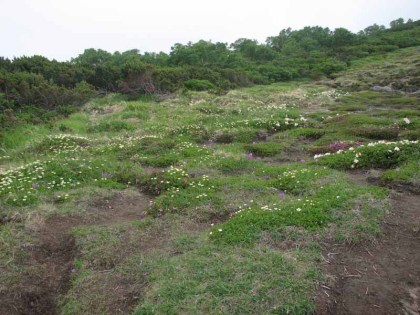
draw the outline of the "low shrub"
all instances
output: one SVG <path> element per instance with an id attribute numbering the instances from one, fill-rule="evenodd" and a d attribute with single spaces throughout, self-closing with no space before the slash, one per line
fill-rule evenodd
<path id="1" fill-rule="evenodd" d="M 275 142 L 262 142 L 258 143 L 246 144 L 244 147 L 245 150 L 250 153 L 256 156 L 261 157 L 269 157 L 274 156 L 282 152 L 283 147 L 284 146 L 279 143 Z"/>
<path id="2" fill-rule="evenodd" d="M 149 178 L 140 184 L 144 191 L 155 195 L 159 195 L 163 192 L 168 191 L 179 188 L 184 188 L 188 187 L 189 181 L 189 176 L 187 172 L 181 168 L 177 168 L 172 166 L 170 168 L 160 172 L 156 172 L 152 174 Z"/>
<path id="3" fill-rule="evenodd" d="M 119 121 L 109 121 L 111 122 L 105 121 L 101 122 L 97 125 L 91 126 L 86 130 L 91 133 L 100 132 L 118 132 L 128 130 L 126 131 L 131 131 L 135 129 L 135 127 L 131 124 L 127 122 L 118 120 Z"/>
<path id="4" fill-rule="evenodd" d="M 185 81 L 184 84 L 187 89 L 195 91 L 204 91 L 214 89 L 217 87 L 214 84 L 207 80 L 190 79 L 192 80 Z"/>
<path id="5" fill-rule="evenodd" d="M 366 145 L 361 145 L 356 148 L 352 147 L 346 150 L 340 150 L 335 153 L 327 153 L 313 156 L 318 164 L 325 165 L 333 168 L 344 169 L 369 167 L 388 168 L 402 163 L 408 160 L 415 160 L 420 158 L 420 148 L 418 140 L 415 141 L 403 140 L 402 141 L 392 142 L 381 141 L 370 143 Z"/>
<path id="6" fill-rule="evenodd" d="M 399 134 L 399 130 L 395 128 L 379 128 L 375 126 L 363 127 L 365 126 L 361 127 L 357 127 L 353 128 L 350 130 L 350 134 L 370 139 L 380 140 L 384 139 L 385 140 L 395 140 L 397 139 Z"/>

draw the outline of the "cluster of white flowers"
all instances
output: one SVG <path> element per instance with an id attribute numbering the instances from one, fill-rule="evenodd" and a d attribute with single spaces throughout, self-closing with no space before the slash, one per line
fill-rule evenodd
<path id="1" fill-rule="evenodd" d="M 246 203 L 242 204 L 244 205 L 238 207 L 238 210 L 231 214 L 231 217 L 237 215 L 246 210 L 250 210 L 252 209 L 251 205 L 249 205 Z M 251 203 L 253 203 L 253 200 L 251 200 Z"/>
<path id="2" fill-rule="evenodd" d="M 218 231 L 216 232 L 221 232 L 224 230 L 220 228 L 216 230 Z M 213 233 L 213 231 L 210 231 L 209 234 L 212 235 Z"/>
<path id="3" fill-rule="evenodd" d="M 176 154 L 183 151 L 187 151 L 190 149 L 194 149 L 193 152 L 207 154 L 210 152 L 205 148 L 201 147 L 198 145 L 194 143 L 188 142 L 182 142 L 178 144 L 175 147 L 172 152 Z"/>
<path id="4" fill-rule="evenodd" d="M 418 140 L 414 140 L 412 141 L 408 140 L 394 141 L 390 141 L 380 140 L 380 141 L 368 143 L 367 145 L 361 145 L 356 148 L 359 149 L 365 147 L 373 147 L 381 145 L 392 146 L 394 146 L 394 151 L 400 151 L 400 148 L 397 146 L 403 146 L 407 145 L 416 144 L 418 143 Z M 338 150 L 338 151 L 334 153 L 326 152 L 328 153 L 314 155 L 314 159 L 317 159 L 332 155 L 336 155 L 348 152 L 349 151 L 353 151 L 356 149 L 352 147 L 351 147 L 346 150 Z M 357 156 L 357 152 L 355 158 L 356 160 L 361 155 Z"/>
<path id="5" fill-rule="evenodd" d="M 360 152 L 356 152 L 353 162 L 354 164 L 351 165 L 351 169 L 352 168 L 356 167 L 354 166 L 358 164 L 360 160 L 359 159 L 362 155 L 362 153 Z"/>
<path id="6" fill-rule="evenodd" d="M 171 192 L 172 196 L 173 195 L 180 191 L 173 188 L 175 188 L 185 179 L 189 177 L 189 175 L 184 169 L 172 166 L 169 169 L 162 171 L 162 177 L 152 177 L 150 181 L 154 182 L 160 186 L 165 190 Z"/>
<path id="7" fill-rule="evenodd" d="M 69 199 L 69 195 L 67 194 L 63 194 L 65 195 L 57 195 L 56 198 L 57 201 L 65 201 Z"/>
<path id="8" fill-rule="evenodd" d="M 43 142 L 45 141 L 50 144 L 48 149 L 52 152 L 57 154 L 74 152 L 82 150 L 86 148 L 88 143 L 92 142 L 89 138 L 75 135 L 67 134 L 60 134 L 58 135 L 48 136 Z"/>
<path id="9" fill-rule="evenodd" d="M 304 169 L 294 169 L 287 171 L 283 172 L 282 175 L 284 177 L 286 177 L 295 178 L 298 173 L 307 173 L 310 171 L 306 168 L 302 168 Z M 317 174 L 318 173 L 314 174 L 317 175 Z"/>
<path id="10" fill-rule="evenodd" d="M 209 180 L 209 177 L 207 175 L 203 175 L 201 178 L 201 180 L 196 181 L 192 181 L 189 185 L 190 187 L 197 188 L 201 188 L 205 187 Z M 211 188 L 214 188 L 214 186 L 211 186 Z"/>
<path id="11" fill-rule="evenodd" d="M 198 124 L 191 124 L 189 125 L 183 125 L 178 127 L 168 128 L 168 132 L 171 134 L 188 134 L 203 130 L 203 126 Z"/>
<path id="12" fill-rule="evenodd" d="M 276 203 L 274 203 L 271 205 L 264 205 L 258 208 L 254 206 L 252 206 L 253 200 L 251 200 L 251 205 L 247 204 L 242 205 L 244 206 L 239 206 L 238 210 L 231 214 L 231 217 L 238 215 L 246 211 L 250 211 L 251 210 L 267 212 L 280 211 L 284 210 L 284 207 Z M 309 208 L 314 206 L 319 203 L 318 202 L 311 199 L 307 198 L 303 200 L 299 198 L 297 200 L 300 205 L 301 206 L 296 206 L 295 211 L 300 212 L 305 208 Z"/>
<path id="13" fill-rule="evenodd" d="M 155 139 L 159 139 L 163 137 L 160 135 L 144 135 L 142 136 L 132 136 L 128 137 L 122 136 L 115 137 L 109 140 L 108 143 L 101 145 L 98 146 L 94 149 L 99 153 L 103 153 L 108 151 L 112 151 L 116 149 L 122 150 L 125 149 L 129 149 L 137 145 L 143 139 L 151 138 Z"/>
<path id="14" fill-rule="evenodd" d="M 263 128 L 264 127 L 268 127 L 275 128 L 280 127 L 283 125 L 291 125 L 296 127 L 304 125 L 304 124 L 307 120 L 306 118 L 301 115 L 299 118 L 289 118 L 287 115 L 283 120 L 263 119 L 243 120 L 227 123 L 230 125 L 228 126 L 227 126 L 223 124 L 219 124 L 218 127 L 222 128 L 225 127 L 235 127 L 250 126 L 254 126 Z"/>
<path id="15" fill-rule="evenodd" d="M 187 172 L 184 169 L 172 166 L 170 166 L 170 168 L 166 170 L 163 171 L 163 172 L 175 177 L 178 177 L 176 178 L 181 179 L 181 177 L 187 177 L 189 176 Z"/>
<path id="16" fill-rule="evenodd" d="M 202 199 L 207 197 L 209 196 L 205 193 L 202 193 L 198 195 L 194 198 L 198 199 Z"/>
<path id="17" fill-rule="evenodd" d="M 42 161 L 36 160 L 36 161 L 26 164 L 22 166 L 7 170 L 0 174 L 0 197 L 12 198 L 13 202 L 18 201 L 18 198 L 25 203 L 28 199 L 33 193 L 35 189 L 33 184 L 44 177 L 45 173 Z"/>
<path id="18" fill-rule="evenodd" d="M 201 104 L 206 103 L 206 100 L 204 99 L 192 99 L 189 104 L 189 106 L 193 107 L 194 106 L 200 105 Z"/>
<path id="19" fill-rule="evenodd" d="M 256 112 L 260 113 L 263 111 L 268 111 L 266 112 L 275 111 L 282 111 L 287 112 L 292 108 L 296 106 L 294 104 L 280 103 L 276 100 L 269 100 L 268 102 L 266 101 L 256 101 L 251 105 L 247 105 L 245 109 L 248 112 Z"/>
<path id="20" fill-rule="evenodd" d="M 182 142 L 178 144 L 177 147 L 179 149 L 198 148 L 199 147 L 195 144 L 191 142 Z"/>
<path id="21" fill-rule="evenodd" d="M 334 99 L 344 96 L 347 96 L 351 94 L 349 92 L 345 92 L 334 89 L 333 89 L 325 91 L 312 93 L 311 95 L 306 94 L 303 96 L 308 97 L 324 96 Z"/>
<path id="22" fill-rule="evenodd" d="M 175 197 L 175 196 L 178 192 L 179 194 L 180 188 L 176 187 L 173 187 L 169 189 L 169 193 L 170 193 L 172 198 Z M 152 202 L 151 202 L 152 204 L 154 203 Z"/>
<path id="23" fill-rule="evenodd" d="M 286 110 L 290 105 L 283 103 L 284 104 L 280 104 L 270 103 L 272 104 L 268 104 L 264 106 L 264 109 L 269 110 Z"/>
<path id="24" fill-rule="evenodd" d="M 200 179 L 197 181 L 193 181 L 188 185 L 192 188 L 196 188 L 200 190 L 201 191 L 211 191 L 215 189 L 215 186 L 213 185 L 209 185 L 209 176 L 205 175 L 202 175 L 201 179 Z M 201 199 L 209 196 L 207 194 L 206 192 L 203 192 L 196 196 L 197 199 Z"/>
<path id="25" fill-rule="evenodd" d="M 201 157 L 192 160 L 192 162 L 200 164 L 205 163 L 211 159 L 212 159 L 212 156 L 210 155 L 205 155 L 203 156 L 199 156 Z"/>
<path id="26" fill-rule="evenodd" d="M 65 162 L 56 156 L 50 157 L 50 159 L 42 161 L 38 160 L 21 166 L 10 169 L 0 173 L 0 198 L 5 198 L 7 202 L 19 205 L 24 205 L 36 200 L 36 196 L 41 191 L 46 191 L 61 190 L 70 188 L 74 188 L 80 185 L 86 171 L 90 174 L 92 170 L 99 173 L 101 168 L 105 167 L 105 163 L 98 166 L 93 166 L 91 160 L 68 155 Z M 98 173 L 98 178 L 94 179 L 95 181 L 102 180 L 107 180 L 108 174 L 103 172 L 101 177 Z M 69 173 L 65 176 L 61 175 L 61 168 L 69 168 Z M 56 197 L 59 199 L 66 200 L 65 196 Z M 59 165 L 60 171 L 55 170 Z"/>

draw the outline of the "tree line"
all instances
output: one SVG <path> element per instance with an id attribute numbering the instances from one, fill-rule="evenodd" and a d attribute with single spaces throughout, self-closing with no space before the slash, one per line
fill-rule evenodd
<path id="1" fill-rule="evenodd" d="M 123 52 L 112 53 L 99 49 L 86 49 L 82 54 L 65 62 L 50 60 L 42 56 L 22 57 L 11 59 L 0 57 L 0 109 L 4 117 L 14 111 L 30 106 L 47 111 L 62 110 L 67 106 L 78 106 L 94 95 L 116 92 L 134 96 L 149 94 L 160 94 L 171 93 L 180 89 L 221 91 L 256 84 L 265 84 L 302 78 L 316 78 L 330 77 L 350 66 L 353 61 L 367 56 L 389 52 L 402 48 L 420 45 L 420 21 L 405 20 L 401 18 L 391 22 L 389 27 L 374 24 L 357 33 L 353 33 L 345 28 L 330 29 L 317 26 L 304 28 L 299 30 L 283 29 L 278 35 L 268 37 L 265 43 L 260 43 L 256 40 L 241 38 L 231 44 L 201 40 L 195 43 L 175 44 L 169 54 L 163 53 L 141 52 L 135 49 Z"/>

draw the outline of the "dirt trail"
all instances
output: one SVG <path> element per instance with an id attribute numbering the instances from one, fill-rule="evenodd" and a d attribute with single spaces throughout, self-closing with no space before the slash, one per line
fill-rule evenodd
<path id="1" fill-rule="evenodd" d="M 9 291 L 6 296 L 0 296 L 0 314 L 11 315 L 17 314 L 34 315 L 42 315 L 57 314 L 57 303 L 60 296 L 66 293 L 70 286 L 71 275 L 74 271 L 73 263 L 78 254 L 74 238 L 69 233 L 71 228 L 83 225 L 107 225 L 127 222 L 144 217 L 146 208 L 149 203 L 150 199 L 143 195 L 127 195 L 122 192 L 118 192 L 112 198 L 99 201 L 89 206 L 85 216 L 75 216 L 55 217 L 47 219 L 35 236 L 39 241 L 38 245 L 26 248 L 27 258 L 21 263 L 30 270 L 23 276 L 25 282 L 18 289 Z"/>
<path id="2" fill-rule="evenodd" d="M 332 243 L 326 245 L 324 253 L 325 260 L 324 271 L 331 279 L 330 283 L 325 283 L 320 286 L 317 295 L 317 309 L 316 314 L 387 314 L 420 315 L 420 195 L 392 191 L 391 196 L 391 211 L 382 224 L 381 234 L 378 240 L 372 243 L 353 246 Z M 350 178 L 357 183 L 367 184 L 366 176 L 362 173 L 351 173 Z"/>

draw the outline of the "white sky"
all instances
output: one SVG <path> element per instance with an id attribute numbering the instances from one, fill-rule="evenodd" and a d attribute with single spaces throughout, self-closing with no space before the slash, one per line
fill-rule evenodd
<path id="1" fill-rule="evenodd" d="M 24 55 L 41 55 L 59 60 L 67 60 L 81 53 L 87 48 L 98 48 L 113 52 L 137 48 L 142 52 L 169 52 L 172 45 L 177 42 L 185 44 L 189 41 L 195 42 L 201 39 L 230 43 L 241 37 L 253 39 L 263 42 L 269 36 L 277 35 L 283 28 L 299 29 L 305 26 L 344 27 L 355 32 L 375 23 L 389 26 L 390 21 L 399 18 L 418 20 L 420 16 L 420 0 L 412 0 L 259 0 L 255 1 L 243 0 L 208 0 L 204 1 L 180 0 L 113 0 L 0 0 L 0 56 L 11 58 Z"/>

